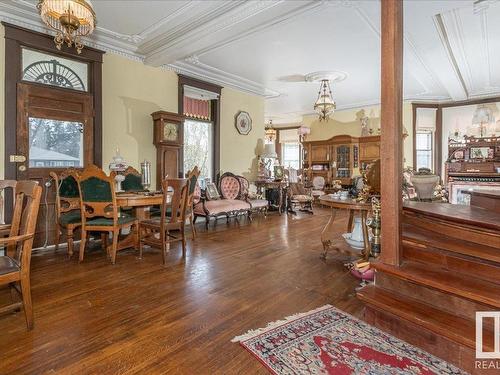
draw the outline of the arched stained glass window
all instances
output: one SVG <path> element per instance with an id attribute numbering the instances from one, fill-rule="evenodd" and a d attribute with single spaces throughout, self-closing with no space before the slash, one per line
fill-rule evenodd
<path id="1" fill-rule="evenodd" d="M 31 82 L 35 82 L 53 86 L 71 89 L 79 91 L 87 91 L 88 68 L 87 64 L 80 62 L 28 49 L 23 48 L 22 59 L 22 80 Z"/>

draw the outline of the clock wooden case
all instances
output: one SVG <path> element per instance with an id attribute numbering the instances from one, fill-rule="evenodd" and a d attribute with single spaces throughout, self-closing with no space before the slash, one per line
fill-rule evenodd
<path id="1" fill-rule="evenodd" d="M 154 138 L 153 142 L 157 148 L 156 173 L 156 181 L 157 189 L 161 187 L 161 182 L 167 175 L 171 178 L 177 178 L 181 169 L 181 161 L 183 142 L 183 127 L 185 116 L 165 111 L 158 111 L 151 114 L 153 119 L 154 133 Z"/>

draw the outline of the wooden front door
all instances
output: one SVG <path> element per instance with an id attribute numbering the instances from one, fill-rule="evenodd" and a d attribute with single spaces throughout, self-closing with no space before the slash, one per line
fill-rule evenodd
<path id="1" fill-rule="evenodd" d="M 25 83 L 17 83 L 17 103 L 18 103 L 16 140 L 17 148 L 16 156 L 12 157 L 10 161 L 16 163 L 17 171 L 17 180 L 36 180 L 44 189 L 39 213 L 34 246 L 41 246 L 45 243 L 52 244 L 55 230 L 55 187 L 49 176 L 49 172 L 53 171 L 57 172 L 70 167 L 81 168 L 94 162 L 93 157 L 94 132 L 93 127 L 93 98 L 89 93 L 51 87 L 46 85 Z"/>

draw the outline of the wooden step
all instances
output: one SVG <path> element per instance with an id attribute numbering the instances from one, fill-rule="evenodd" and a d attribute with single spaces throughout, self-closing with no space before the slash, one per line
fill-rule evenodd
<path id="1" fill-rule="evenodd" d="M 455 253 L 496 263 L 500 266 L 500 249 L 493 247 L 484 245 L 478 246 L 477 244 L 467 241 L 467 238 L 457 239 L 447 236 L 442 233 L 429 232 L 429 231 L 407 224 L 403 224 L 402 231 L 403 245 L 408 244 L 418 244 L 437 249 L 444 250 Z"/>
<path id="2" fill-rule="evenodd" d="M 500 250 L 500 220 L 500 214 L 474 207 L 446 204 L 439 204 L 416 202 L 405 203 L 402 219 L 403 223 L 425 230 L 429 234 L 435 234 L 459 240 L 467 239 L 467 241 L 472 243 L 490 247 Z"/>
<path id="3" fill-rule="evenodd" d="M 371 308 L 379 310 L 386 313 L 389 313 L 426 329 L 436 334 L 461 345 L 475 350 L 475 321 L 456 316 L 425 304 L 400 295 L 390 293 L 374 285 L 370 285 L 363 288 L 357 292 L 357 296 Z M 493 333 L 489 330 L 485 330 L 484 334 L 484 346 L 483 350 L 488 351 L 493 350 Z"/>
<path id="4" fill-rule="evenodd" d="M 460 241 L 444 236 L 425 232 L 417 228 L 403 225 L 402 252 L 402 257 L 404 261 L 418 262 L 424 263 L 443 268 L 451 272 L 456 272 L 492 282 L 500 284 L 500 250 L 485 246 L 472 244 L 466 241 Z"/>
<path id="5" fill-rule="evenodd" d="M 435 308 L 466 319 L 474 320 L 477 311 L 496 311 L 496 308 L 480 303 L 466 299 L 456 295 L 442 292 L 424 285 L 412 283 L 406 280 L 390 274 L 382 272 L 377 272 L 376 277 L 375 285 L 380 288 L 390 293 L 402 295 Z"/>
<path id="6" fill-rule="evenodd" d="M 390 274 L 411 282 L 452 294 L 480 303 L 500 309 L 500 285 L 490 282 L 474 278 L 467 275 L 462 275 L 456 272 L 452 272 L 426 264 L 414 262 L 406 262 L 399 267 L 388 265 L 382 263 L 374 262 L 373 265 L 376 270 Z"/>

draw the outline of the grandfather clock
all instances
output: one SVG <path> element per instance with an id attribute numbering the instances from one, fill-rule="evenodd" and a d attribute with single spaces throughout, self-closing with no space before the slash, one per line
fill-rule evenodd
<path id="1" fill-rule="evenodd" d="M 154 126 L 154 143 L 157 149 L 157 169 L 156 173 L 157 189 L 161 189 L 161 182 L 167 175 L 171 178 L 175 178 L 179 177 L 181 159 L 183 142 L 183 130 L 184 116 L 174 113 L 163 111 L 158 111 L 151 114 Z"/>

